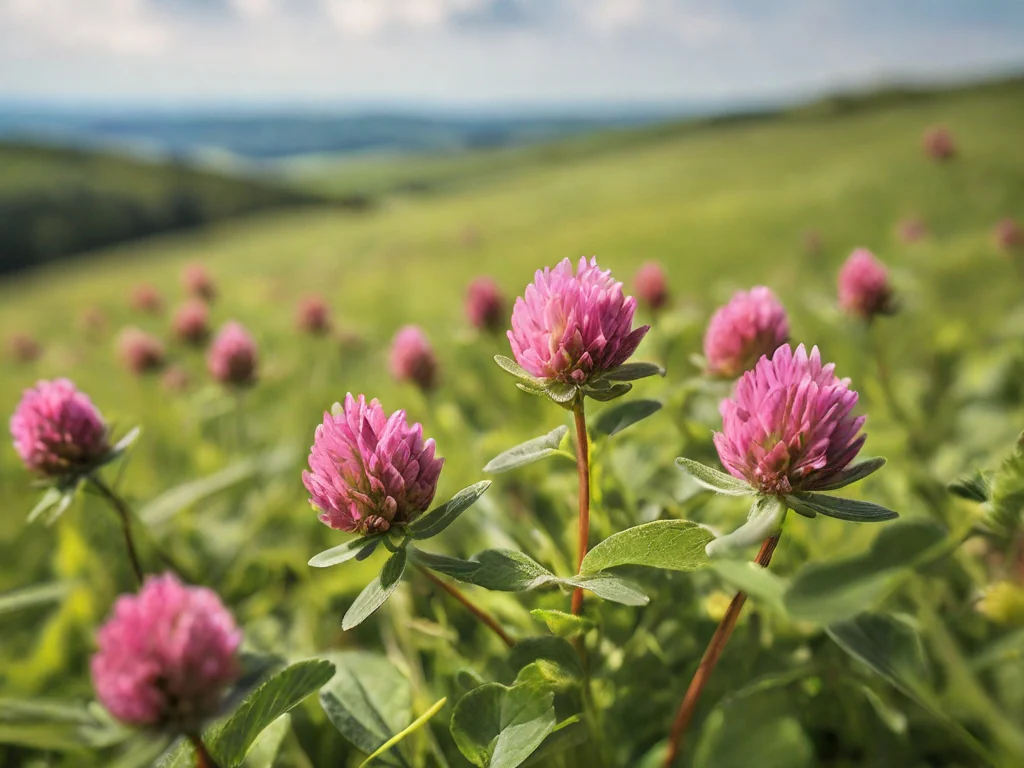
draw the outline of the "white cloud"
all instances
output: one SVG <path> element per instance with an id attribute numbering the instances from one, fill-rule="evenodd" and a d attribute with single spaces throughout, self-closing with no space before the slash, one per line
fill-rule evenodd
<path id="1" fill-rule="evenodd" d="M 278 4 L 276 0 L 229 0 L 231 7 L 244 18 L 251 20 L 261 21 L 269 18 L 275 15 L 278 10 Z"/>
<path id="2" fill-rule="evenodd" d="M 9 38 L 22 40 L 36 47 L 52 46 L 119 54 L 156 54 L 162 52 L 169 39 L 168 30 L 154 15 L 143 0 L 14 0 L 0 3 L 0 22 Z"/>
<path id="3" fill-rule="evenodd" d="M 0 97 L 169 100 L 321 100 L 336 103 L 372 102 L 545 103 L 561 106 L 574 102 L 673 100 L 795 93 L 907 73 L 935 79 L 964 71 L 1024 64 L 1024 6 L 988 13 L 978 10 L 970 25 L 932 8 L 929 0 L 913 0 L 913 7 L 856 0 L 718 0 L 219 0 L 0 0 Z"/>
<path id="4" fill-rule="evenodd" d="M 324 0 L 326 13 L 341 32 L 357 36 L 371 36 L 392 28 L 429 29 L 441 27 L 454 16 L 483 7 L 493 0 Z"/>

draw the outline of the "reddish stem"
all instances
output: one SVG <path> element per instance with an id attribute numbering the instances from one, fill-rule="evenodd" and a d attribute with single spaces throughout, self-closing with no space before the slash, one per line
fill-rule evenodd
<path id="1" fill-rule="evenodd" d="M 590 478 L 589 445 L 584 410 L 583 398 L 581 396 L 574 405 L 573 410 L 575 420 L 577 443 L 577 459 L 579 482 L 579 502 L 576 570 L 578 574 L 588 550 L 590 519 Z M 571 608 L 573 614 L 578 616 L 582 614 L 584 594 L 582 589 L 578 588 L 573 592 Z"/>
<path id="2" fill-rule="evenodd" d="M 144 575 L 134 542 L 131 530 L 131 513 L 126 503 L 114 491 L 95 475 L 90 475 L 89 477 L 97 491 L 105 498 L 118 515 L 121 523 L 126 549 L 133 572 L 139 585 L 144 582 Z"/>
<path id="3" fill-rule="evenodd" d="M 670 734 L 667 754 L 663 764 L 664 768 L 670 768 L 678 755 L 682 740 L 692 718 L 704 687 L 713 672 L 724 649 L 729 640 L 737 622 L 746 599 L 746 593 L 738 592 L 734 597 L 710 641 L 687 690 L 674 720 Z M 779 534 L 765 539 L 754 562 L 767 569 L 778 542 Z"/>
<path id="4" fill-rule="evenodd" d="M 204 743 L 198 734 L 189 734 L 188 737 L 192 744 L 196 754 L 196 760 L 195 764 L 196 768 L 219 768 L 217 764 L 208 751 Z"/>
<path id="5" fill-rule="evenodd" d="M 469 612 L 491 630 L 510 648 L 515 645 L 515 641 L 492 616 L 471 602 L 459 589 L 439 578 L 427 568 L 420 566 L 420 570 L 434 583 L 463 605 Z"/>

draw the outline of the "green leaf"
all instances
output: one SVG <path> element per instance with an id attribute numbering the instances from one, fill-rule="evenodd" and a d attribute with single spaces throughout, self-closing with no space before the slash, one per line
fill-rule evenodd
<path id="1" fill-rule="evenodd" d="M 54 582 L 13 590 L 0 595 L 0 616 L 20 610 L 28 609 L 62 601 L 72 587 L 68 582 Z"/>
<path id="2" fill-rule="evenodd" d="M 890 589 L 894 578 L 900 570 L 914 567 L 942 547 L 947 537 L 945 529 L 935 523 L 925 520 L 912 520 L 895 523 L 882 529 L 867 552 L 855 557 L 805 565 L 795 575 L 785 597 L 786 609 L 795 618 L 815 621 L 826 624 L 849 618 L 871 607 Z"/>
<path id="3" fill-rule="evenodd" d="M 12 744 L 34 749 L 47 750 L 70 750 L 86 748 L 99 749 L 123 742 L 133 733 L 118 725 L 107 717 L 80 703 L 37 699 L 0 698 L 0 744 Z"/>
<path id="4" fill-rule="evenodd" d="M 468 579 L 463 579 L 489 590 L 500 591 L 526 591 L 557 582 L 557 577 L 523 553 L 516 550 L 504 549 L 493 549 L 484 551 L 473 557 L 472 562 L 477 562 L 477 568 Z"/>
<path id="5" fill-rule="evenodd" d="M 241 765 L 250 747 L 265 728 L 325 685 L 334 676 L 334 666 L 331 662 L 320 659 L 313 659 L 291 665 L 254 691 L 216 733 L 207 745 L 220 768 L 234 768 Z"/>
<path id="6" fill-rule="evenodd" d="M 578 386 L 556 381 L 546 385 L 545 392 L 551 400 L 561 405 L 566 405 L 575 399 L 578 394 Z"/>
<path id="7" fill-rule="evenodd" d="M 516 387 L 525 392 L 532 395 L 545 396 L 547 395 L 547 391 L 540 383 L 524 382 L 516 382 Z"/>
<path id="8" fill-rule="evenodd" d="M 749 495 L 755 495 L 757 491 L 744 481 L 722 472 L 684 457 L 676 458 L 676 463 L 682 470 L 686 472 L 702 487 L 720 494 L 736 496 Z"/>
<path id="9" fill-rule="evenodd" d="M 273 768 L 278 762 L 278 755 L 291 726 L 291 718 L 290 714 L 284 714 L 271 723 L 260 735 L 253 744 L 242 764 L 242 768 Z"/>
<path id="10" fill-rule="evenodd" d="M 232 712 L 260 685 L 269 680 L 272 675 L 284 668 L 285 662 L 282 658 L 271 654 L 260 654 L 244 651 L 240 655 L 242 670 L 241 676 L 229 689 L 218 707 L 216 717 L 226 716 Z"/>
<path id="11" fill-rule="evenodd" d="M 585 589 L 590 591 L 602 599 L 630 606 L 646 606 L 650 601 L 649 597 L 634 583 L 615 575 L 604 573 L 577 576 L 561 580 L 565 583 Z"/>
<path id="12" fill-rule="evenodd" d="M 396 589 L 404 573 L 407 561 L 407 551 L 403 548 L 397 551 L 385 562 L 380 575 L 373 580 L 359 595 L 344 616 L 342 623 L 343 630 L 348 631 L 361 623 L 383 605 Z"/>
<path id="13" fill-rule="evenodd" d="M 781 615 L 785 614 L 784 602 L 785 584 L 778 576 L 753 562 L 729 559 L 720 559 L 712 562 L 711 569 L 725 581 L 737 590 L 742 592 L 759 604 Z"/>
<path id="14" fill-rule="evenodd" d="M 873 503 L 814 493 L 793 493 L 785 497 L 786 502 L 797 512 L 810 516 L 816 513 L 843 520 L 858 522 L 880 522 L 897 518 L 898 513 Z"/>
<path id="15" fill-rule="evenodd" d="M 380 536 L 375 535 L 356 538 L 317 554 L 308 561 L 308 566 L 323 568 L 341 564 L 357 557 L 366 546 L 379 540 Z"/>
<path id="16" fill-rule="evenodd" d="M 666 373 L 665 369 L 660 366 L 653 363 L 643 362 L 633 362 L 624 364 L 607 372 L 601 376 L 602 379 L 612 381 L 632 381 L 657 375 L 663 377 Z"/>
<path id="17" fill-rule="evenodd" d="M 581 572 L 585 574 L 596 573 L 615 566 L 630 564 L 680 571 L 693 571 L 707 566 L 709 561 L 704 548 L 715 538 L 709 530 L 693 522 L 677 520 L 662 520 L 636 526 L 612 535 L 591 549 L 585 557 L 581 566 Z"/>
<path id="18" fill-rule="evenodd" d="M 527 760 L 555 728 L 556 720 L 552 692 L 529 684 L 521 684 L 509 687 L 496 683 L 488 683 L 469 692 L 461 698 L 455 707 L 450 726 L 452 735 L 460 751 L 474 765 L 480 768 L 515 768 Z"/>
<path id="19" fill-rule="evenodd" d="M 132 429 L 113 446 L 110 451 L 102 460 L 99 466 L 103 466 L 119 459 L 134 443 L 141 434 L 141 427 L 136 427 Z"/>
<path id="20" fill-rule="evenodd" d="M 1008 542 L 1014 539 L 1024 520 L 1024 433 L 1022 433 L 1012 451 L 1002 463 L 996 472 L 990 476 L 989 489 L 989 503 L 985 509 L 985 525 Z"/>
<path id="21" fill-rule="evenodd" d="M 578 715 L 574 715 L 557 724 L 553 730 L 540 745 L 522 765 L 524 766 L 541 765 L 550 758 L 572 747 L 581 745 L 588 740 L 587 727 L 581 722 Z"/>
<path id="22" fill-rule="evenodd" d="M 409 527 L 409 534 L 415 539 L 425 539 L 437 535 L 448 527 L 466 510 L 474 504 L 489 489 L 491 481 L 482 481 L 461 490 L 446 503 L 414 521 Z"/>
<path id="23" fill-rule="evenodd" d="M 591 386 L 584 387 L 582 391 L 587 396 L 600 402 L 608 402 L 614 400 L 627 394 L 632 390 L 632 384 L 626 383 L 620 383 L 614 385 L 605 387 Z"/>
<path id="24" fill-rule="evenodd" d="M 468 580 L 475 573 L 479 566 L 476 562 L 435 553 L 428 552 L 409 546 L 407 549 L 410 560 L 414 563 L 462 581 Z"/>
<path id="25" fill-rule="evenodd" d="M 660 402 L 653 400 L 632 400 L 600 412 L 595 420 L 592 429 L 594 434 L 611 437 L 659 411 L 663 407 Z"/>
<path id="26" fill-rule="evenodd" d="M 604 599 L 628 605 L 646 605 L 650 600 L 637 586 L 621 578 L 607 574 L 592 574 L 563 578 L 557 576 L 522 552 L 506 549 L 492 549 L 479 553 L 470 560 L 466 560 L 414 550 L 412 555 L 414 562 L 464 582 L 494 591 L 516 592 L 532 590 L 550 586 L 557 586 L 567 589 L 578 587 L 591 591 Z"/>
<path id="27" fill-rule="evenodd" d="M 790 715 L 774 714 L 771 701 L 754 708 L 745 701 L 736 706 L 723 705 L 712 711 L 698 734 L 700 739 L 692 761 L 693 768 L 722 768 L 751 765 L 750 754 L 757 754 L 756 764 L 758 768 L 811 768 L 816 765 L 814 746 L 802 727 L 799 718 Z"/>
<path id="28" fill-rule="evenodd" d="M 563 425 L 556 428 L 546 435 L 531 439 L 500 454 L 489 462 L 483 469 L 485 473 L 499 473 L 509 471 L 535 462 L 557 453 L 562 440 L 568 432 L 568 427 Z"/>
<path id="29" fill-rule="evenodd" d="M 921 641 L 915 629 L 907 622 L 888 615 L 867 613 L 833 625 L 826 629 L 827 634 L 845 651 L 901 691 L 931 710 L 931 696 L 928 690 L 928 669 Z"/>
<path id="30" fill-rule="evenodd" d="M 988 478 L 979 470 L 970 475 L 959 478 L 949 483 L 946 488 L 953 494 L 966 500 L 981 503 L 989 501 L 991 490 Z"/>
<path id="31" fill-rule="evenodd" d="M 989 764 L 996 764 L 987 748 L 957 720 L 948 714 L 933 691 L 930 672 L 919 634 L 908 621 L 888 615 L 866 613 L 828 627 L 825 631 L 841 648 L 914 701 L 938 720 Z"/>
<path id="32" fill-rule="evenodd" d="M 369 755 L 377 751 L 403 730 L 412 717 L 412 687 L 405 675 L 383 656 L 365 651 L 349 651 L 333 654 L 327 657 L 336 667 L 335 677 L 320 691 L 320 703 L 330 721 L 345 738 L 361 751 Z M 399 750 L 387 754 L 382 762 L 404 766 L 409 764 Z"/>
<path id="33" fill-rule="evenodd" d="M 154 765 L 172 741 L 172 737 L 168 735 L 144 732 L 129 741 L 117 758 L 108 764 L 108 768 L 149 768 Z"/>
<path id="34" fill-rule="evenodd" d="M 65 489 L 57 504 L 50 508 L 46 514 L 45 525 L 50 526 L 66 512 L 76 498 L 79 485 L 77 482 L 75 484 Z"/>
<path id="35" fill-rule="evenodd" d="M 547 679 L 558 679 L 581 680 L 584 674 L 578 651 L 565 639 L 558 637 L 545 636 L 525 639 L 516 643 L 508 653 L 508 663 L 515 672 L 519 672 L 528 666 L 541 662 L 556 671 Z"/>
<path id="36" fill-rule="evenodd" d="M 727 557 L 760 543 L 769 537 L 779 533 L 787 511 L 786 505 L 774 496 L 757 496 L 754 501 L 746 522 L 739 528 L 708 543 L 706 550 L 708 557 Z"/>
<path id="37" fill-rule="evenodd" d="M 824 491 L 830 491 L 839 489 L 861 480 L 867 477 L 882 468 L 886 464 L 886 459 L 879 457 L 866 460 L 852 466 L 838 473 L 833 481 L 817 490 Z"/>
<path id="38" fill-rule="evenodd" d="M 493 356 L 495 361 L 503 370 L 518 378 L 528 382 L 538 382 L 535 377 L 520 366 L 517 362 L 512 359 L 502 355 Z"/>
<path id="39" fill-rule="evenodd" d="M 553 609 L 534 609 L 530 611 L 532 617 L 546 625 L 549 630 L 557 637 L 567 638 L 582 634 L 593 628 L 595 624 L 592 620 Z"/>
<path id="40" fill-rule="evenodd" d="M 45 512 L 60 503 L 65 498 L 65 493 L 55 486 L 47 489 L 39 501 L 28 514 L 27 523 L 31 524 Z"/>
<path id="41" fill-rule="evenodd" d="M 398 744 L 405 738 L 424 726 L 433 716 L 443 708 L 447 701 L 447 697 L 444 697 L 436 702 L 412 723 L 385 743 L 371 754 L 364 762 L 360 764 L 360 768 L 365 768 L 375 759 L 379 757 Z"/>

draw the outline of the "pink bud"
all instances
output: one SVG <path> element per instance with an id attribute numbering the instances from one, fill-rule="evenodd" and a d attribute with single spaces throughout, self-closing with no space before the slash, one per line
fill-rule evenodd
<path id="1" fill-rule="evenodd" d="M 845 311 L 868 321 L 879 314 L 891 314 L 896 310 L 886 268 L 871 252 L 862 247 L 854 251 L 840 270 L 838 281 L 839 306 Z"/>
<path id="2" fill-rule="evenodd" d="M 424 332 L 417 326 L 409 325 L 399 330 L 392 343 L 390 359 L 390 366 L 393 377 L 399 381 L 413 383 L 425 391 L 433 389 L 438 385 L 438 363 L 432 347 Z"/>
<path id="3" fill-rule="evenodd" d="M 122 361 L 132 373 L 139 375 L 156 371 L 161 369 L 165 362 L 165 350 L 161 341 L 155 337 L 135 327 L 129 327 L 122 331 L 118 340 L 118 352 Z"/>
<path id="4" fill-rule="evenodd" d="M 209 348 L 207 355 L 207 363 L 208 369 L 213 378 L 222 384 L 235 387 L 244 387 L 253 385 L 257 379 L 258 351 L 254 339 L 242 325 L 234 320 L 224 325 Z"/>
<path id="5" fill-rule="evenodd" d="M 296 325 L 301 331 L 313 335 L 323 335 L 329 332 L 331 328 L 330 310 L 322 298 L 315 296 L 308 296 L 300 302 L 296 316 Z"/>
<path id="6" fill-rule="evenodd" d="M 131 298 L 131 306 L 137 311 L 150 314 L 158 314 L 162 312 L 164 305 L 162 297 L 154 286 L 147 284 L 142 284 L 134 287 Z"/>
<path id="7" fill-rule="evenodd" d="M 1017 249 L 1024 245 L 1024 231 L 1018 223 L 1012 218 L 1005 218 L 997 223 L 993 231 L 994 240 L 999 248 L 1006 251 L 1012 251 Z"/>
<path id="8" fill-rule="evenodd" d="M 408 424 L 404 410 L 387 416 L 376 398 L 368 403 L 362 394 L 355 398 L 349 392 L 343 406 L 336 405 L 333 414 L 325 413 L 323 423 L 317 427 L 309 459 L 310 471 L 303 472 L 303 481 L 321 521 L 332 528 L 349 532 L 372 533 L 386 531 L 393 525 L 408 523 L 428 508 L 434 496 L 444 459 L 435 456 L 435 445 L 432 439 L 424 440 L 420 423 Z"/>
<path id="9" fill-rule="evenodd" d="M 182 273 L 182 284 L 187 294 L 207 302 L 211 302 L 217 297 L 217 290 L 215 282 L 205 266 L 199 263 L 194 263 L 185 267 Z"/>
<path id="10" fill-rule="evenodd" d="M 10 336 L 8 343 L 8 347 L 11 358 L 18 363 L 29 363 L 38 359 L 42 353 L 42 348 L 39 342 L 30 334 L 23 332 L 16 332 Z"/>
<path id="11" fill-rule="evenodd" d="M 566 258 L 555 267 L 537 271 L 533 282 L 515 303 L 508 337 L 516 360 L 526 371 L 540 379 L 582 385 L 593 377 L 624 364 L 634 352 L 648 331 L 650 326 L 632 327 L 637 299 L 623 295 L 622 283 L 614 281 L 609 271 L 600 269 L 594 257 L 588 262 L 584 256 L 579 262 L 577 273 L 573 274 L 573 263 Z"/>
<path id="12" fill-rule="evenodd" d="M 942 161 L 954 158 L 957 153 L 957 149 L 954 137 L 945 126 L 933 126 L 925 131 L 922 140 L 922 146 L 925 153 L 931 160 Z"/>
<path id="13" fill-rule="evenodd" d="M 162 385 L 168 391 L 174 393 L 180 393 L 186 390 L 189 386 L 191 382 L 189 374 L 182 368 L 178 366 L 171 366 L 167 370 L 162 378 Z"/>
<path id="14" fill-rule="evenodd" d="M 57 478 L 79 474 L 95 466 L 109 451 L 108 430 L 100 413 L 85 394 L 81 392 L 66 378 L 50 381 L 39 381 L 35 387 L 25 391 L 10 421 L 10 428 L 16 450 L 27 469 L 50 478 Z"/>
<path id="15" fill-rule="evenodd" d="M 789 323 L 785 309 L 771 290 L 763 286 L 756 286 L 748 292 L 737 292 L 728 303 L 716 311 L 709 322 L 704 339 L 704 352 L 709 375 L 733 378 L 750 369 L 764 355 L 770 356 L 789 338 Z"/>
<path id="16" fill-rule="evenodd" d="M 781 494 L 825 488 L 857 456 L 866 438 L 860 433 L 866 417 L 852 415 L 859 396 L 850 386 L 849 380 L 836 377 L 833 364 L 822 365 L 817 346 L 808 355 L 802 344 L 793 352 L 788 344 L 779 348 L 771 359 L 764 357 L 737 382 L 732 396 L 721 403 L 723 431 L 714 434 L 714 442 L 723 465 L 733 476 L 745 480 L 763 494 Z"/>
<path id="17" fill-rule="evenodd" d="M 669 295 L 666 275 L 660 264 L 653 262 L 647 262 L 637 272 L 634 279 L 634 286 L 638 299 L 650 309 L 655 311 L 661 309 L 668 303 Z"/>
<path id="18" fill-rule="evenodd" d="M 490 332 L 496 332 L 504 326 L 506 319 L 506 303 L 504 295 L 497 283 L 490 277 L 478 277 L 470 285 L 467 292 L 465 308 L 467 317 L 472 325 L 477 329 Z"/>
<path id="19" fill-rule="evenodd" d="M 927 237 L 928 233 L 927 224 L 919 217 L 914 216 L 903 220 L 899 225 L 898 232 L 900 241 L 906 244 L 913 244 Z"/>
<path id="20" fill-rule="evenodd" d="M 231 614 L 211 589 L 182 585 L 173 574 L 149 577 L 137 595 L 121 595 L 115 604 L 112 616 L 100 629 L 97 637 L 98 651 L 91 659 L 91 670 L 97 698 L 115 718 L 129 725 L 163 727 L 178 732 L 196 732 L 205 720 L 216 713 L 227 689 L 240 677 L 242 670 L 238 652 L 242 637 Z"/>
<path id="21" fill-rule="evenodd" d="M 173 325 L 176 336 L 184 343 L 198 346 L 203 344 L 209 336 L 210 331 L 209 324 L 209 311 L 206 304 L 198 299 L 192 299 L 178 309 L 174 316 Z"/>

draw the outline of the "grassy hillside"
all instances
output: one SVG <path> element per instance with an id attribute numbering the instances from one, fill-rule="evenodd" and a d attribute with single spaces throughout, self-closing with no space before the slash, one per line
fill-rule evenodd
<path id="1" fill-rule="evenodd" d="M 224 174 L 170 162 L 151 162 L 99 152 L 7 143 L 0 144 L 0 272 L 27 267 L 105 245 L 166 231 L 197 226 L 249 211 L 321 201 L 316 195 L 282 187 L 270 181 Z"/>
<path id="2" fill-rule="evenodd" d="M 334 194 L 399 192 L 404 193 L 431 193 L 468 185 L 487 184 L 504 176 L 520 174 L 536 167 L 546 168 L 616 151 L 634 151 L 640 146 L 743 126 L 764 126 L 779 122 L 791 124 L 800 122 L 825 123 L 843 120 L 859 113 L 888 109 L 905 110 L 924 108 L 936 102 L 947 108 L 962 101 L 966 105 L 980 98 L 993 103 L 1017 100 L 1024 89 L 1024 78 L 1015 78 L 989 83 L 939 90 L 899 88 L 832 96 L 786 109 L 743 112 L 648 126 L 610 130 L 529 146 L 502 147 L 460 152 L 338 158 L 329 156 L 302 158 L 282 164 L 286 177 L 312 190 Z"/>
<path id="3" fill-rule="evenodd" d="M 477 274 L 493 274 L 514 296 L 537 268 L 564 258 L 594 253 L 627 282 L 635 266 L 656 259 L 667 266 L 681 317 L 701 318 L 737 288 L 760 282 L 772 286 L 788 305 L 801 338 L 814 342 L 836 321 L 831 306 L 836 270 L 854 246 L 870 247 L 891 266 L 908 310 L 899 323 L 892 354 L 911 370 L 932 354 L 927 342 L 952 334 L 968 348 L 985 347 L 1020 294 L 1015 269 L 991 243 L 990 228 L 1001 216 L 1024 216 L 1024 162 L 1016 128 L 1024 123 L 1024 100 L 1007 91 L 980 90 L 908 106 L 896 104 L 833 119 L 794 118 L 690 132 L 544 167 L 540 162 L 488 183 L 425 198 L 398 198 L 358 217 L 324 209 L 248 217 L 200 231 L 117 248 L 82 261 L 7 279 L 0 286 L 0 325 L 6 332 L 25 331 L 46 341 L 45 356 L 32 368 L 4 367 L 0 410 L 11 410 L 21 388 L 39 375 L 74 375 L 102 401 L 118 403 L 126 421 L 141 418 L 157 384 L 137 385 L 116 369 L 111 342 L 83 346 L 75 321 L 86 307 L 105 307 L 113 328 L 132 321 L 165 333 L 165 320 L 131 317 L 126 305 L 131 286 L 146 280 L 174 294 L 183 264 L 202 259 L 225 287 L 214 318 L 236 317 L 252 325 L 265 348 L 270 380 L 262 396 L 273 398 L 300 376 L 306 397 L 280 400 L 274 418 L 298 439 L 318 407 L 347 388 L 376 390 L 392 401 L 412 397 L 386 380 L 384 345 L 402 323 L 418 322 L 435 338 L 445 367 L 455 366 L 464 350 L 447 342 L 460 338 L 464 287 Z M 321 292 L 333 307 L 339 324 L 366 338 L 367 357 L 344 362 L 343 375 L 317 385 L 296 368 L 304 358 L 292 343 L 292 308 L 301 295 Z M 928 163 L 918 147 L 922 130 L 937 121 L 950 126 L 962 146 L 961 158 L 945 166 Z M 909 214 L 921 215 L 932 235 L 912 247 L 898 243 L 896 223 Z M 4 504 L 28 503 L 17 483 L 3 483 Z M 801 241 L 809 230 L 822 233 L 822 252 L 806 254 Z M 5 472 L 16 472 L 12 456 L 4 452 Z M 837 339 L 831 344 L 855 347 L 855 339 Z M 199 369 L 202 363 L 183 354 L 184 363 Z M 466 382 L 450 380 L 452 397 Z M 323 354 L 333 360 L 337 350 L 324 346 Z M 685 353 L 698 351 L 693 337 Z M 683 355 L 679 375 L 689 372 Z M 506 350 L 499 339 L 492 351 Z"/>
<path id="4" fill-rule="evenodd" d="M 887 455 L 890 464 L 855 492 L 917 519 L 929 516 L 928 495 L 971 467 L 997 465 L 1024 424 L 1021 281 L 1014 260 L 993 245 L 990 229 L 1002 217 L 1024 218 L 1024 84 L 1016 83 L 914 99 L 816 108 L 765 119 L 658 129 L 526 150 L 365 170 L 368 185 L 384 189 L 426 179 L 438 194 L 390 197 L 360 216 L 329 209 L 274 211 L 96 253 L 92 257 L 7 278 L 0 285 L 0 330 L 31 333 L 45 348 L 37 363 L 0 366 L 0 413 L 11 413 L 22 389 L 39 377 L 70 376 L 121 430 L 145 425 L 121 486 L 166 548 L 187 565 L 206 569 L 260 647 L 287 647 L 295 658 L 338 647 L 375 647 L 411 632 L 432 650 L 447 649 L 450 625 L 422 585 L 398 593 L 399 604 L 431 619 L 411 625 L 389 608 L 356 632 L 339 633 L 338 618 L 380 564 L 375 561 L 323 572 L 305 567 L 310 555 L 339 541 L 310 511 L 298 476 L 321 411 L 349 391 L 367 393 L 423 422 L 447 460 L 438 499 L 480 479 L 482 464 L 501 450 L 562 423 L 563 411 L 520 392 L 489 360 L 509 344 L 468 332 L 461 307 L 466 286 L 475 275 L 490 274 L 514 297 L 538 268 L 589 253 L 627 282 L 640 263 L 655 259 L 666 266 L 675 298 L 637 354 L 667 364 L 667 378 L 638 384 L 637 393 L 664 401 L 666 408 L 600 457 L 594 537 L 660 513 L 733 528 L 747 510 L 690 493 L 671 464 L 679 454 L 716 462 L 708 436 L 718 422 L 714 398 L 695 384 L 693 363 L 707 316 L 735 290 L 762 283 L 775 289 L 790 313 L 794 340 L 817 345 L 860 390 L 869 422 L 868 455 Z M 874 681 L 871 701 L 862 698 L 862 672 L 815 627 L 750 620 L 737 631 L 733 659 L 708 688 L 701 724 L 713 722 L 712 702 L 786 663 L 793 676 L 765 687 L 787 689 L 728 703 L 748 713 L 737 722 L 764 722 L 798 743 L 777 765 L 977 765 L 946 724 Z M 85 667 L 93 630 L 129 577 L 120 565 L 116 524 L 96 498 L 86 498 L 52 528 L 23 523 L 36 498 L 12 450 L 2 450 L 0 465 L 0 591 L 53 579 L 71 584 L 62 603 L 28 612 L 0 649 L 0 695 L 89 696 Z M 671 712 L 714 625 L 705 606 L 722 593 L 718 581 L 637 575 L 653 596 L 651 607 L 609 628 L 628 663 L 603 693 L 619 765 L 640 765 L 641 754 L 665 736 Z M 238 405 L 207 383 L 202 355 L 169 342 L 170 355 L 196 382 L 186 394 L 169 395 L 157 379 L 135 379 L 116 362 L 114 332 L 129 323 L 169 337 L 167 318 L 131 314 L 127 296 L 143 280 L 176 297 L 181 268 L 198 259 L 208 266 L 222 288 L 213 319 L 237 318 L 251 327 L 261 346 L 262 382 Z M 463 555 L 484 546 L 545 546 L 544 562 L 571 563 L 573 527 L 549 524 L 575 502 L 573 468 L 553 463 L 504 480 L 445 539 L 445 547 Z M 875 326 L 872 338 L 883 347 L 900 414 L 874 372 L 869 335 L 835 310 L 835 272 L 856 245 L 871 248 L 892 270 L 902 313 Z M 865 551 L 878 529 L 833 520 L 793 520 L 772 569 L 787 576 L 799 566 Z M 387 376 L 387 343 L 404 323 L 420 323 L 435 343 L 442 367 L 442 387 L 429 398 Z M 928 592 L 957 625 L 957 642 L 978 655 L 1002 631 L 978 617 L 973 606 L 986 564 L 965 552 L 966 571 Z M 309 292 L 325 296 L 348 339 L 298 337 L 293 308 Z M 344 747 L 313 734 L 323 720 L 313 700 L 295 730 L 311 765 L 340 764 Z M 522 635 L 537 630 L 518 597 L 475 590 L 473 595 Z M 920 134 L 936 122 L 949 126 L 961 147 L 956 160 L 936 165 L 921 154 Z M 180 485 L 234 467 L 258 451 L 259 480 L 185 488 Z M 1024 713 L 1016 676 L 990 682 L 1012 718 Z M 910 246 L 899 241 L 897 222 L 920 215 L 931 234 Z M 78 318 L 89 307 L 100 307 L 109 320 L 106 332 L 79 330 Z M 947 523 L 957 531 L 970 524 L 968 505 L 949 501 Z M 320 190 L 343 188 L 333 170 L 311 183 Z M 914 612 L 910 597 L 893 589 L 892 610 Z M 707 766 L 733 764 L 706 756 L 729 745 L 701 745 Z M 814 655 L 813 679 L 792 665 Z M 809 231 L 820 233 L 820 250 L 803 248 Z M 456 655 L 442 661 L 452 671 L 469 662 Z M 972 703 L 952 687 L 943 701 Z M 92 765 L 79 754 L 58 765 Z"/>

